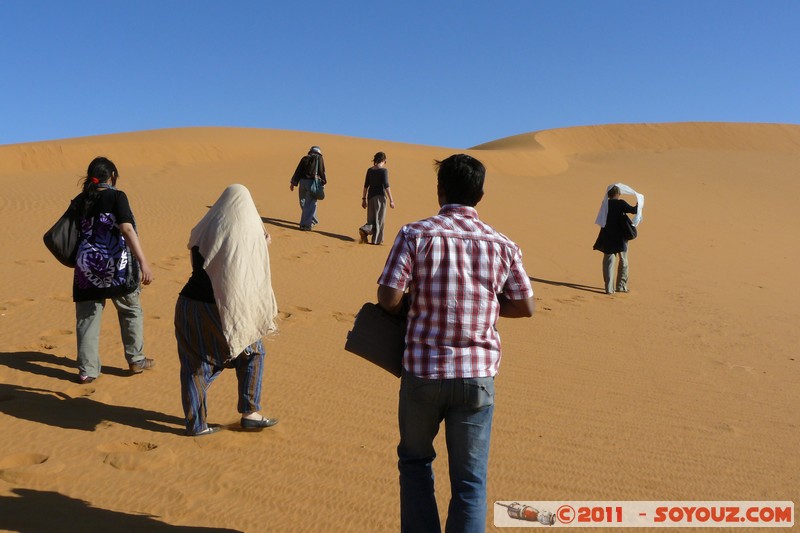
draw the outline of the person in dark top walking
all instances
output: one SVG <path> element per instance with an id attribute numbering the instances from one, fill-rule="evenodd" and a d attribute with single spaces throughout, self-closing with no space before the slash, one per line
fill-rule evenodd
<path id="1" fill-rule="evenodd" d="M 387 160 L 385 152 L 377 152 L 373 159 L 373 166 L 367 170 L 362 195 L 362 208 L 367 209 L 367 223 L 359 229 L 361 243 L 367 243 L 367 237 L 372 235 L 372 244 L 379 245 L 384 241 L 384 227 L 386 212 L 387 196 L 391 208 L 395 207 L 388 179 L 388 170 L 385 166 Z"/>
<path id="2" fill-rule="evenodd" d="M 625 236 L 626 213 L 637 214 L 638 204 L 633 206 L 619 198 L 621 193 L 620 188 L 615 184 L 608 190 L 607 211 L 605 223 L 601 227 L 593 249 L 603 252 L 603 269 L 604 285 L 606 294 L 611 294 L 615 292 L 628 292 L 627 282 L 628 278 L 628 241 Z M 617 267 L 615 280 L 614 269 L 617 256 L 619 258 Z"/>
<path id="3" fill-rule="evenodd" d="M 238 411 L 241 415 L 240 426 L 246 430 L 259 430 L 274 425 L 278 420 L 260 415 L 262 381 L 265 354 L 262 337 L 274 331 L 277 306 L 271 282 L 268 246 L 270 240 L 248 190 L 243 185 L 230 185 L 192 231 L 188 246 L 191 251 L 192 271 L 190 279 L 181 291 L 176 305 L 174 322 L 180 366 L 181 393 L 187 436 L 201 436 L 216 432 L 221 427 L 207 424 L 206 391 L 224 368 L 235 368 L 238 384 Z"/>
<path id="4" fill-rule="evenodd" d="M 319 222 L 316 216 L 317 208 L 317 199 L 312 195 L 311 187 L 315 179 L 319 178 L 323 186 L 327 184 L 327 180 L 324 161 L 321 150 L 319 146 L 312 146 L 306 155 L 301 158 L 290 182 L 290 191 L 298 187 L 299 202 L 301 210 L 300 230 L 309 231 Z"/>
<path id="5" fill-rule="evenodd" d="M 137 233 L 135 220 L 126 194 L 116 188 L 119 175 L 116 165 L 106 157 L 97 157 L 88 166 L 82 193 L 75 199 L 81 207 L 81 235 L 76 257 L 73 285 L 73 298 L 76 308 L 76 323 L 78 374 L 77 381 L 82 384 L 92 383 L 100 374 L 99 337 L 103 310 L 107 299 L 111 299 L 118 314 L 125 356 L 131 373 L 136 374 L 154 367 L 155 361 L 144 356 L 143 312 L 140 302 L 140 285 L 149 285 L 153 280 L 153 274 L 146 259 Z"/>

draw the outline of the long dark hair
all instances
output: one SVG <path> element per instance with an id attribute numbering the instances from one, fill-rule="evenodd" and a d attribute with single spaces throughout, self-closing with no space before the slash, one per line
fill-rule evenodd
<path id="1" fill-rule="evenodd" d="M 87 169 L 87 173 L 83 180 L 82 186 L 83 208 L 82 210 L 84 217 L 91 207 L 97 200 L 99 193 L 98 189 L 101 184 L 106 184 L 114 185 L 119 175 L 117 168 L 113 162 L 105 157 L 97 157 L 92 160 Z"/>

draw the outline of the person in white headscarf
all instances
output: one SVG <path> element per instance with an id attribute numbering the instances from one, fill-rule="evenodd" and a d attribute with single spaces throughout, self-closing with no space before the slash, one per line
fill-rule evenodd
<path id="1" fill-rule="evenodd" d="M 627 284 L 629 271 L 628 256 L 628 237 L 625 232 L 625 226 L 629 220 L 626 213 L 634 214 L 633 227 L 637 226 L 641 222 L 644 200 L 644 196 L 622 183 L 617 183 L 609 186 L 597 217 L 596 222 L 601 227 L 593 249 L 603 252 L 603 269 L 604 285 L 606 294 L 611 294 L 615 292 L 629 292 Z M 625 201 L 619 198 L 622 192 L 635 195 L 637 199 L 637 205 L 632 206 Z M 619 259 L 616 271 L 616 280 L 614 271 L 617 256 Z"/>
<path id="2" fill-rule="evenodd" d="M 206 393 L 209 386 L 224 368 L 235 368 L 238 381 L 238 412 L 242 414 L 240 424 L 243 429 L 262 429 L 276 424 L 278 420 L 260 415 L 261 388 L 265 353 L 261 338 L 276 330 L 277 305 L 271 284 L 268 246 L 270 239 L 248 190 L 243 185 L 230 185 L 192 230 L 188 246 L 191 251 L 192 275 L 180 294 L 175 310 L 175 331 L 181 367 L 180 374 L 182 401 L 186 422 L 186 433 L 191 436 L 205 435 L 219 430 L 220 426 L 209 426 L 207 422 Z"/>

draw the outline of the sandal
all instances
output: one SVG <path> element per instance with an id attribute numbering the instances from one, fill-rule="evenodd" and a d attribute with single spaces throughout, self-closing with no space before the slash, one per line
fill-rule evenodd
<path id="1" fill-rule="evenodd" d="M 241 418 L 240 424 L 243 429 L 262 429 L 267 428 L 273 426 L 278 423 L 278 419 L 262 417 L 260 420 L 256 419 Z"/>

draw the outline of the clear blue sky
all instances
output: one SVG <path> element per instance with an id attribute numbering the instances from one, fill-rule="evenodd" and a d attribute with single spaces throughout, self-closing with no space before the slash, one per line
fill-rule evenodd
<path id="1" fill-rule="evenodd" d="M 233 126 L 311 131 L 394 141 L 463 148 L 519 133 L 571 126 L 616 123 L 703 121 L 800 123 L 800 0 L 569 0 L 415 1 L 143 0 L 70 1 L 0 0 L 0 144 L 184 126 Z"/>

